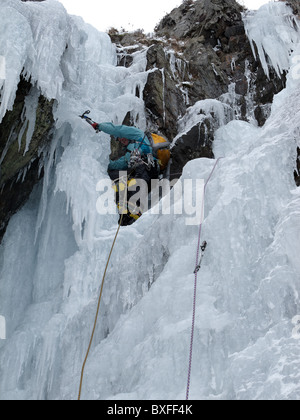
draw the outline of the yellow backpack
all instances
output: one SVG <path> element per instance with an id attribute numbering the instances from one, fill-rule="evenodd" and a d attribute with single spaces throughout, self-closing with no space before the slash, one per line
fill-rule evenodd
<path id="1" fill-rule="evenodd" d="M 151 145 L 153 152 L 153 156 L 158 159 L 158 160 L 160 167 L 161 172 L 163 172 L 167 167 L 171 156 L 170 147 L 170 142 L 166 139 L 163 137 L 159 135 L 154 133 L 146 132 L 146 134 L 151 144 Z"/>

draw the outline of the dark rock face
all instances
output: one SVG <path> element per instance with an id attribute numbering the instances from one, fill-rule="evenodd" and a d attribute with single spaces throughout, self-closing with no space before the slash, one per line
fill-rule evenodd
<path id="1" fill-rule="evenodd" d="M 297 154 L 296 169 L 294 175 L 295 177 L 295 181 L 298 188 L 300 185 L 300 149 L 298 146 L 297 150 Z"/>
<path id="2" fill-rule="evenodd" d="M 235 86 L 236 104 L 239 110 L 236 118 L 246 119 L 246 115 L 252 112 L 257 121 L 259 126 L 263 126 L 269 114 L 273 96 L 285 87 L 285 77 L 279 79 L 274 72 L 270 72 L 270 80 L 268 80 L 259 62 L 254 59 L 249 41 L 245 33 L 244 25 L 241 14 L 245 9 L 234 0 L 201 0 L 193 2 L 186 0 L 179 8 L 175 9 L 163 19 L 157 27 L 157 35 L 166 38 L 176 52 L 177 60 L 177 73 L 173 79 L 173 85 L 168 81 L 168 88 L 172 89 L 174 100 L 167 99 L 167 107 L 164 111 L 166 116 L 165 127 L 161 124 L 162 97 L 153 93 L 162 90 L 159 75 L 155 78 L 152 72 L 144 92 L 146 108 L 150 110 L 149 117 L 153 122 L 153 116 L 159 129 L 172 139 L 177 128 L 178 116 L 183 115 L 188 106 L 194 105 L 199 100 L 218 97 L 227 92 L 230 85 Z M 193 135 L 184 136 L 172 149 L 173 163 L 172 173 L 182 170 L 181 164 L 191 159 L 204 156 L 213 156 L 212 150 L 213 132 L 210 119 L 200 141 L 194 142 Z M 166 80 L 172 80 L 169 63 L 170 59 L 160 51 L 159 58 L 154 65 L 160 69 L 164 69 L 169 76 Z M 152 55 L 148 54 L 148 66 L 153 66 Z M 178 104 L 180 102 L 180 109 L 178 114 Z M 200 131 L 195 126 L 195 132 Z M 186 158 L 181 158 L 184 152 Z M 250 103 L 253 109 L 249 109 Z"/>
<path id="3" fill-rule="evenodd" d="M 163 18 L 156 29 L 156 38 L 147 38 L 143 33 L 127 34 L 111 30 L 111 39 L 118 44 L 119 58 L 119 65 L 131 66 L 130 52 L 132 48 L 147 48 L 147 70 L 151 70 L 143 93 L 149 129 L 164 134 L 171 142 L 178 134 L 178 121 L 186 112 L 189 107 L 203 99 L 218 99 L 228 92 L 230 86 L 235 99 L 234 107 L 236 115 L 231 117 L 246 120 L 248 115 L 256 119 L 259 126 L 263 126 L 269 115 L 273 97 L 285 87 L 285 74 L 280 79 L 270 68 L 270 79 L 267 78 L 259 62 L 254 59 L 251 47 L 245 32 L 242 14 L 245 9 L 234 0 L 185 0 L 181 5 Z M 213 157 L 212 147 L 215 129 L 218 127 L 211 114 L 201 123 L 201 127 L 197 126 L 176 142 L 172 149 L 173 164 L 170 172 L 178 174 L 189 160 L 201 157 Z"/>
<path id="4" fill-rule="evenodd" d="M 34 186 L 40 179 L 39 168 L 38 160 L 35 160 L 31 166 L 23 182 L 17 182 L 17 176 L 13 178 L 10 182 L 4 185 L 1 191 L 0 202 L 0 244 L 4 234 L 8 223 L 11 217 L 22 207 L 29 197 L 32 191 Z"/>
<path id="5" fill-rule="evenodd" d="M 199 156 L 209 158 L 214 158 L 212 150 L 212 144 L 214 137 L 214 131 L 208 118 L 204 123 L 200 123 L 192 128 L 189 132 L 181 137 L 176 143 L 173 151 L 172 149 L 172 161 L 170 177 L 171 180 L 179 178 L 182 172 L 183 167 L 191 160 L 199 158 Z"/>
<path id="6" fill-rule="evenodd" d="M 288 0 L 286 3 L 292 8 L 295 15 L 300 15 L 300 0 Z"/>
<path id="7" fill-rule="evenodd" d="M 205 40 L 209 40 L 213 48 L 217 43 L 217 39 L 224 34 L 226 30 L 232 37 L 231 27 L 236 26 L 236 22 L 240 22 L 240 13 L 244 10 L 242 6 L 238 4 L 235 0 L 202 0 L 194 1 L 185 0 L 179 8 L 175 9 L 168 15 L 164 17 L 156 29 L 159 35 L 169 36 L 170 34 L 176 38 L 197 38 L 204 36 Z M 244 31 L 240 27 L 240 32 Z"/>
<path id="8" fill-rule="evenodd" d="M 16 212 L 29 196 L 34 186 L 39 178 L 39 157 L 42 150 L 50 141 L 54 123 L 52 111 L 53 105 L 53 101 L 49 101 L 42 96 L 37 89 L 33 88 L 31 84 L 23 79 L 21 79 L 18 88 L 14 105 L 13 110 L 7 112 L 0 126 L 0 236 L 1 240 L 10 217 Z M 29 127 L 29 123 L 24 116 L 25 101 L 29 94 L 36 102 L 36 118 L 34 130 L 28 150 L 26 152 L 26 137 Z"/>
<path id="9" fill-rule="evenodd" d="M 148 80 L 143 93 L 145 105 L 150 120 L 154 123 L 158 130 L 170 138 L 176 137 L 177 131 L 177 122 L 178 116 L 183 115 L 186 110 L 186 106 L 180 88 L 172 75 L 169 59 L 166 55 L 164 48 L 160 45 L 155 45 L 150 47 L 147 54 L 147 62 L 148 60 L 147 70 L 154 69 L 154 71 L 149 73 Z"/>
<path id="10" fill-rule="evenodd" d="M 265 75 L 259 63 L 254 60 L 250 45 L 245 32 L 241 14 L 245 9 L 234 0 L 201 0 L 194 2 L 187 0 L 178 8 L 174 10 L 161 21 L 157 28 L 157 35 L 180 39 L 183 46 L 182 51 L 184 59 L 188 63 L 190 76 L 190 86 L 187 85 L 191 106 L 198 100 L 209 98 L 217 98 L 223 93 L 227 92 L 229 84 L 235 83 L 235 93 L 245 97 L 251 89 L 255 106 L 259 107 L 272 102 L 273 96 L 284 87 L 285 81 L 277 78 L 273 72 L 269 81 Z M 246 102 L 241 98 L 241 114 L 244 119 Z M 263 125 L 262 115 L 258 112 L 260 116 L 259 124 Z M 247 78 L 245 74 L 247 69 L 251 77 Z"/>

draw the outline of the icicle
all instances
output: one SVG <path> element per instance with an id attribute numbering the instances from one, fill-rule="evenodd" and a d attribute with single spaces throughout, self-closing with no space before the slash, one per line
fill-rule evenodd
<path id="1" fill-rule="evenodd" d="M 176 68 L 177 60 L 174 52 L 172 51 L 170 51 L 169 54 L 169 62 L 171 71 L 174 78 L 176 77 L 176 73 L 177 69 Z"/>
<path id="2" fill-rule="evenodd" d="M 290 66 L 290 55 L 294 48 L 300 40 L 300 27 L 290 7 L 283 2 L 273 2 L 262 6 L 257 12 L 247 12 L 243 17 L 246 33 L 249 39 L 254 57 L 256 58 L 256 48 L 264 71 L 268 78 L 270 77 L 269 70 L 269 66 L 273 67 L 279 78 L 284 72 L 288 70 Z"/>
<path id="3" fill-rule="evenodd" d="M 241 117 L 241 108 L 239 103 L 240 95 L 236 94 L 236 83 L 231 83 L 228 87 L 228 92 L 222 95 L 219 99 L 224 103 L 230 106 L 236 119 L 240 119 Z"/>
<path id="4" fill-rule="evenodd" d="M 219 76 L 218 71 L 217 73 L 216 67 L 214 63 L 211 63 L 211 65 L 215 75 L 218 76 Z"/>
<path id="5" fill-rule="evenodd" d="M 248 121 L 254 124 L 255 125 L 257 125 L 257 121 L 255 117 L 254 112 L 255 106 L 253 97 L 254 97 L 255 92 L 253 92 L 252 87 L 252 74 L 250 68 L 250 64 L 248 60 L 245 60 L 245 76 L 247 83 L 248 88 L 247 89 L 247 95 L 246 93 L 245 98 L 247 109 L 247 113 Z"/>
<path id="6" fill-rule="evenodd" d="M 160 69 L 160 70 L 162 74 L 163 91 L 162 96 L 163 94 L 163 122 L 165 127 L 166 119 L 166 114 L 165 97 L 165 69 L 163 68 L 164 69 Z"/>
<path id="7" fill-rule="evenodd" d="M 188 106 L 190 104 L 188 88 L 192 86 L 190 82 L 182 82 L 182 84 L 176 86 L 179 86 L 180 90 L 182 93 L 184 97 L 185 103 Z"/>
<path id="8" fill-rule="evenodd" d="M 198 102 L 187 110 L 186 114 L 178 121 L 179 132 L 178 136 L 174 139 L 174 143 L 185 133 L 186 133 L 195 126 L 199 124 L 202 124 L 205 119 L 210 118 L 216 129 L 217 128 L 224 125 L 233 119 L 233 111 L 232 107 L 228 104 L 215 99 L 206 99 Z"/>
<path id="9" fill-rule="evenodd" d="M 47 158 L 45 158 L 44 165 L 44 169 L 43 186 L 42 195 L 39 208 L 38 216 L 36 221 L 35 238 L 35 243 L 37 240 L 38 234 L 43 222 L 46 212 L 47 205 L 48 199 L 49 185 L 51 181 L 51 171 L 53 166 L 55 153 L 57 147 L 60 139 L 60 136 L 58 134 L 54 137 L 51 143 L 50 149 L 48 152 Z"/>
<path id="10" fill-rule="evenodd" d="M 232 57 L 231 64 L 231 69 L 233 73 L 236 69 L 236 58 L 234 57 Z"/>
<path id="11" fill-rule="evenodd" d="M 28 152 L 31 140 L 34 132 L 36 120 L 36 114 L 38 106 L 39 97 L 39 93 L 37 89 L 34 87 L 32 87 L 29 93 L 26 97 L 24 107 L 25 105 L 25 117 L 28 122 L 26 137 L 26 142 L 24 151 L 24 155 Z"/>

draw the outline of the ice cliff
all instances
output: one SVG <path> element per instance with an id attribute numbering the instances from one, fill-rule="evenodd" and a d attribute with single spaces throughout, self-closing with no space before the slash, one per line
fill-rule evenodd
<path id="1" fill-rule="evenodd" d="M 16 153 L 27 156 L 35 129 L 45 112 L 36 113 L 39 102 L 51 109 L 45 129 L 45 142 L 37 148 L 37 176 L 43 174 L 23 207 L 10 219 L 0 247 L 0 315 L 6 319 L 6 340 L 0 340 L 0 400 L 76 400 L 81 368 L 90 336 L 101 279 L 118 222 L 117 214 L 98 215 L 96 203 L 99 197 L 98 182 L 108 178 L 106 171 L 110 152 L 109 136 L 96 133 L 77 116 L 90 108 L 94 120 L 121 123 L 129 116 L 140 129 L 156 125 L 163 131 L 164 120 L 155 117 L 159 100 L 146 107 L 148 77 L 156 72 L 164 83 L 162 92 L 168 92 L 167 83 L 157 62 L 160 56 L 158 46 L 149 66 L 149 45 L 132 50 L 129 67 L 117 65 L 122 53 L 107 35 L 84 23 L 82 19 L 68 15 L 62 5 L 54 0 L 33 3 L 14 0 L 1 0 L 0 57 L 6 68 L 1 74 L 1 121 L 13 110 L 21 76 L 28 89 L 23 95 L 19 134 L 8 138 L 3 148 L 0 163 L 4 162 L 11 143 L 18 144 Z M 233 35 L 215 37 L 207 60 L 221 86 L 217 96 L 209 98 L 207 91 L 197 97 L 195 73 L 188 81 L 181 78 L 179 90 L 186 99 L 181 114 L 177 115 L 173 147 L 180 143 L 181 151 L 189 147 L 190 132 L 197 126 L 210 146 L 210 156 L 192 155 L 180 165 L 181 181 L 193 180 L 194 194 L 197 179 L 207 179 L 217 158 L 222 157 L 207 187 L 202 237 L 208 244 L 199 274 L 190 398 L 217 400 L 300 399 L 299 301 L 300 283 L 300 193 L 294 179 L 297 174 L 297 151 L 300 147 L 300 68 L 299 19 L 283 1 L 264 5 L 258 12 L 243 13 L 236 26 L 244 25 L 253 53 L 253 64 L 257 72 L 249 71 L 249 60 L 241 59 L 245 66 L 235 67 L 240 57 L 234 57 L 226 42 L 237 40 L 240 29 L 234 29 Z M 121 229 L 107 276 L 96 335 L 87 364 L 83 386 L 83 399 L 185 399 L 190 339 L 198 226 L 187 226 L 185 214 L 176 214 L 174 201 L 169 215 L 146 213 L 134 225 Z M 270 102 L 258 100 L 257 91 L 251 88 L 260 77 L 277 85 Z M 183 63 L 173 54 L 167 54 L 170 74 L 175 74 Z M 199 36 L 206 52 L 205 37 L 211 38 L 209 25 Z M 226 78 L 220 69 L 226 60 L 232 73 Z M 259 122 L 254 111 L 259 106 L 264 112 L 263 121 Z M 161 33 L 153 42 L 157 46 L 166 42 Z M 258 66 L 264 69 L 264 76 L 258 74 Z M 24 179 L 29 168 L 25 161 Z M 226 43 L 224 55 L 218 53 Z"/>

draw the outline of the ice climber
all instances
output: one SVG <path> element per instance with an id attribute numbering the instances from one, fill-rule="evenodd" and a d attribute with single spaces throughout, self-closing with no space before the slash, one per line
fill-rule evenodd
<path id="1" fill-rule="evenodd" d="M 121 224 L 124 226 L 131 224 L 141 216 L 142 207 L 142 203 L 138 203 L 140 209 L 133 208 L 130 198 L 136 193 L 134 186 L 137 180 L 144 180 L 147 184 L 150 192 L 151 179 L 158 177 L 159 170 L 157 161 L 153 156 L 151 144 L 146 134 L 138 128 L 132 126 L 120 125 L 117 126 L 109 122 L 102 123 L 92 123 L 94 130 L 103 132 L 112 136 L 123 145 L 122 152 L 122 156 L 115 160 L 110 160 L 108 168 L 108 174 L 114 182 L 114 186 L 116 193 L 116 201 L 119 209 L 119 213 L 123 215 Z M 121 197 L 120 191 L 124 191 L 127 187 L 127 195 L 125 209 L 124 206 L 124 201 Z M 120 172 L 126 172 L 126 176 L 120 177 Z"/>

